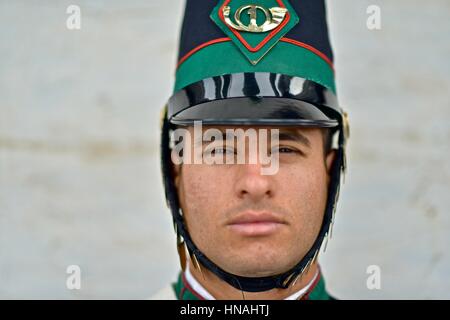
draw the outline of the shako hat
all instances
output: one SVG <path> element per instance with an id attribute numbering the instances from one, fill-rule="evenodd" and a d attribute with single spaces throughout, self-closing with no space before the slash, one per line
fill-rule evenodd
<path id="1" fill-rule="evenodd" d="M 162 113 L 161 164 L 167 202 L 173 217 L 179 251 L 183 267 L 185 247 L 196 264 L 200 264 L 237 289 L 252 292 L 266 291 L 275 288 L 287 288 L 299 278 L 316 259 L 322 245 L 331 233 L 341 180 L 341 173 L 346 170 L 345 147 L 349 134 L 347 115 L 337 102 L 333 56 L 327 29 L 325 4 L 323 0 L 203 0 L 187 0 L 181 33 L 174 91 Z M 244 277 L 227 272 L 213 262 L 195 245 L 187 230 L 174 183 L 170 152 L 170 130 L 178 126 L 194 125 L 194 121 L 201 121 L 205 125 L 244 125 L 299 126 L 329 128 L 338 135 L 335 160 L 332 168 L 327 203 L 321 228 L 315 242 L 300 262 L 282 274 L 264 277 Z"/>

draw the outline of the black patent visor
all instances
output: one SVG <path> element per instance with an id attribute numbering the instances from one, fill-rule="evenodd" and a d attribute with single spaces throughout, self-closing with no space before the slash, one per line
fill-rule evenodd
<path id="1" fill-rule="evenodd" d="M 168 116 L 171 123 L 178 125 L 191 125 L 196 121 L 201 120 L 203 124 L 228 125 L 265 125 L 288 126 L 333 127 L 338 125 L 342 111 L 337 105 L 336 97 L 330 90 L 312 81 L 296 77 L 270 73 L 238 73 L 209 78 L 187 86 L 174 94 L 170 99 L 168 105 Z"/>

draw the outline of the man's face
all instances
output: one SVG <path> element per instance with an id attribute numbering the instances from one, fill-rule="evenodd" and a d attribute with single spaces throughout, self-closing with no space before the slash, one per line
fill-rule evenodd
<path id="1" fill-rule="evenodd" d="M 242 276 L 253 277 L 279 274 L 288 270 L 301 260 L 312 245 L 320 229 L 326 204 L 329 179 L 329 169 L 334 158 L 334 151 L 324 156 L 324 143 L 323 132 L 317 128 L 279 128 L 279 143 L 275 145 L 268 144 L 268 148 L 278 153 L 279 168 L 276 174 L 270 175 L 261 174 L 262 163 L 230 164 L 184 164 L 175 166 L 175 180 L 181 205 L 191 237 L 200 250 L 215 263 L 228 272 Z M 252 127 L 257 130 L 272 129 L 269 127 Z M 225 132 L 225 127 L 215 127 Z M 189 128 L 194 137 L 193 128 Z M 240 127 L 245 130 L 249 127 Z M 238 127 L 226 127 L 234 129 Z"/>

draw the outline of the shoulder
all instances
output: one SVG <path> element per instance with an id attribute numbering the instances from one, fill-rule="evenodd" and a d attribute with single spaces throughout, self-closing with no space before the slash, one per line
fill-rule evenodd
<path id="1" fill-rule="evenodd" d="M 172 286 L 173 285 L 168 285 L 157 292 L 147 299 L 152 300 L 177 300 L 174 290 Z"/>

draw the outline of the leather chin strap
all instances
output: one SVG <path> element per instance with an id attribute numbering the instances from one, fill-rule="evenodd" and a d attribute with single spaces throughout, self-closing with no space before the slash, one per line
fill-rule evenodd
<path id="1" fill-rule="evenodd" d="M 328 191 L 328 198 L 322 225 L 318 235 L 314 243 L 302 260 L 297 263 L 294 267 L 284 273 L 272 276 L 262 277 L 244 277 L 232 274 L 222 269 L 213 262 L 201 252 L 192 240 L 186 228 L 185 222 L 179 206 L 177 191 L 174 183 L 169 144 L 170 140 L 169 133 L 171 126 L 167 118 L 167 113 L 164 113 L 162 120 L 161 151 L 161 165 L 167 204 L 171 211 L 173 219 L 178 245 L 185 243 L 189 255 L 194 258 L 194 262 L 197 262 L 208 269 L 221 279 L 237 289 L 242 291 L 253 292 L 261 292 L 270 290 L 274 288 L 281 288 L 286 289 L 307 271 L 310 265 L 316 260 L 322 244 L 331 234 L 335 210 L 339 194 L 341 174 L 345 169 L 345 153 L 344 155 L 345 142 L 341 120 L 340 125 L 337 155 L 332 167 L 330 185 Z"/>

